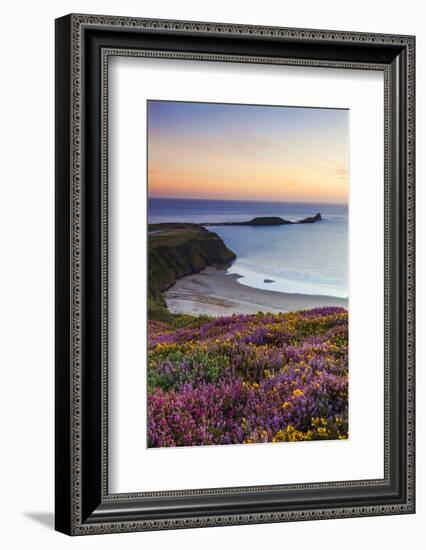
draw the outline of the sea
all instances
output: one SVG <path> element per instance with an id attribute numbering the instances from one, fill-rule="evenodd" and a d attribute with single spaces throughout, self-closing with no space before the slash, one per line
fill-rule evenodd
<path id="1" fill-rule="evenodd" d="M 208 230 L 218 233 L 228 247 L 236 254 L 237 258 L 228 269 L 228 273 L 238 274 L 240 284 L 252 287 L 290 293 L 333 296 L 343 298 L 348 298 L 348 207 L 344 204 L 218 200 L 152 198 L 148 199 L 148 223 L 173 222 L 214 223 L 246 221 L 259 216 L 277 216 L 294 221 L 321 213 L 322 221 L 310 224 L 258 227 L 234 226 L 209 226 Z"/>

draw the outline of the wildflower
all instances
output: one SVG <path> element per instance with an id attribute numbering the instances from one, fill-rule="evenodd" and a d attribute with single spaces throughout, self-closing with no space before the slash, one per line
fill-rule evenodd
<path id="1" fill-rule="evenodd" d="M 284 314 L 236 315 L 201 321 L 196 318 L 186 318 L 184 327 L 178 329 L 156 321 L 149 321 L 148 342 L 148 446 L 153 447 L 165 447 L 222 444 L 297 441 L 317 439 L 348 439 L 348 357 L 347 312 L 340 308 L 316 308 L 309 310 Z"/>

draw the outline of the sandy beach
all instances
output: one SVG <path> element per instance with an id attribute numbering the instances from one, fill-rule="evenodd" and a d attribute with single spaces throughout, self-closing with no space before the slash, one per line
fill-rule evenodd
<path id="1" fill-rule="evenodd" d="M 236 274 L 227 274 L 226 270 L 209 267 L 199 273 L 184 277 L 178 280 L 176 284 L 164 294 L 169 311 L 173 313 L 218 316 L 229 315 L 233 313 L 281 312 L 285 312 L 327 306 L 333 306 L 348 307 L 348 300 L 329 296 L 320 296 L 277 292 L 249 287 L 238 282 L 240 276 Z"/>

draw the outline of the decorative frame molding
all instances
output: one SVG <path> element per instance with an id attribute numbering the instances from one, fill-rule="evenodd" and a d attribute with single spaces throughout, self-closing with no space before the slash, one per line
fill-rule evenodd
<path id="1" fill-rule="evenodd" d="M 73 535 L 318 519 L 414 513 L 414 287 L 415 53 L 415 37 L 330 31 L 83 15 L 70 15 L 56 21 L 56 232 L 57 236 L 56 343 L 56 529 Z M 385 389 L 385 474 L 383 480 L 374 480 L 148 493 L 108 494 L 107 442 L 108 366 L 108 241 L 108 160 L 107 135 L 108 113 L 108 58 L 116 55 L 211 61 L 312 66 L 383 71 L 385 80 Z M 228 38 L 236 49 L 248 49 L 246 53 L 191 51 L 185 50 L 185 41 L 193 43 L 193 36 L 202 50 L 203 39 L 212 38 L 226 50 Z M 203 507 L 210 497 L 223 497 L 223 512 L 205 513 Z M 307 494 L 319 492 L 337 497 L 328 504 L 314 505 Z M 187 513 L 172 512 L 172 501 L 178 497 L 190 499 Z M 144 501 L 168 501 L 167 512 L 154 513 Z M 284 498 L 296 498 L 305 501 L 306 509 L 289 505 Z M 362 496 L 361 504 L 341 504 L 351 494 Z M 146 43 L 159 37 L 169 41 L 159 49 Z M 282 49 L 292 51 L 296 44 L 301 51 L 293 55 L 277 55 Z M 399 426 L 395 415 L 395 403 L 404 414 Z M 99 205 L 92 211 L 88 206 L 88 194 Z M 170 45 L 182 38 L 183 44 L 179 50 Z M 88 150 L 95 151 L 96 159 L 90 164 Z M 257 505 L 251 504 L 250 494 L 260 497 Z M 366 489 L 369 496 L 380 490 L 371 501 L 363 494 Z M 263 52 L 275 47 L 277 51 L 267 56 Z M 235 500 L 234 512 L 229 502 L 227 497 Z M 139 37 L 142 45 L 133 47 Z M 100 114 L 94 115 L 96 104 Z M 88 314 L 93 327 L 89 329 Z"/>

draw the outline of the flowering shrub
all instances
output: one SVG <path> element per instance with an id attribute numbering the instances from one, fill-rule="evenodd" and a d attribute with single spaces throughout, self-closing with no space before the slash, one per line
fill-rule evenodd
<path id="1" fill-rule="evenodd" d="M 315 440 L 322 439 L 346 439 L 348 435 L 348 313 L 343 308 L 327 307 L 282 314 L 234 315 L 200 322 L 195 317 L 192 325 L 187 319 L 183 328 L 174 328 L 158 321 L 149 321 L 148 394 L 148 447 L 159 447 Z"/>

